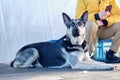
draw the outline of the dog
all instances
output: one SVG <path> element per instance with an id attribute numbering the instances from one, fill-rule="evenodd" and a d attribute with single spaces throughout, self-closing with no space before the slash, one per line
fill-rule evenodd
<path id="1" fill-rule="evenodd" d="M 63 19 L 64 24 L 66 25 L 67 31 L 65 35 L 61 38 L 57 40 L 45 42 L 42 42 L 30 44 L 23 47 L 18 51 L 16 56 L 14 60 L 11 62 L 11 66 L 15 68 L 32 68 L 30 67 L 40 68 L 44 67 L 49 68 L 67 68 L 78 69 L 91 70 L 89 69 L 98 70 L 112 70 L 113 68 L 113 66 L 105 64 L 102 64 L 98 62 L 92 60 L 89 55 L 87 48 L 87 42 L 85 40 L 85 26 L 87 22 L 88 17 L 88 13 L 86 10 L 79 19 L 71 19 L 66 13 L 62 13 Z"/>

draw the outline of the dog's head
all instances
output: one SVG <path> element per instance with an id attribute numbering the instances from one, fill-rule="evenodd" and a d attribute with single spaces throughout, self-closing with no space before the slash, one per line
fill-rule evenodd
<path id="1" fill-rule="evenodd" d="M 72 19 L 65 13 L 62 14 L 63 18 L 63 20 L 67 28 L 67 36 L 69 37 L 72 44 L 80 44 L 81 45 L 85 38 L 85 25 L 87 21 L 88 17 L 88 13 L 86 10 L 79 19 Z"/>

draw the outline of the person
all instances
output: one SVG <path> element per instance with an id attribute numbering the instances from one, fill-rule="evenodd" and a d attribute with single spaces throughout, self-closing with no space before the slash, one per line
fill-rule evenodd
<path id="1" fill-rule="evenodd" d="M 95 50 L 95 46 L 93 45 L 95 45 L 98 38 L 102 39 L 106 39 L 113 38 L 113 41 L 111 45 L 109 50 L 106 53 L 106 62 L 109 63 L 118 63 L 120 62 L 120 58 L 114 55 L 114 54 L 118 52 L 120 45 L 120 9 L 116 1 L 114 0 L 79 0 L 77 1 L 76 12 L 76 16 L 74 17 L 79 18 L 82 14 L 83 12 L 87 10 L 88 12 L 88 21 L 86 25 L 86 37 L 85 39 L 88 44 L 88 49 L 90 56 L 92 56 Z M 111 5 L 112 6 L 111 11 L 107 11 L 105 10 L 107 5 Z"/>

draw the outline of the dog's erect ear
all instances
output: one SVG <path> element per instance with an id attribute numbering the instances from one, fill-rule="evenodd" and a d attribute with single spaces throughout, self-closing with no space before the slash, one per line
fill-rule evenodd
<path id="1" fill-rule="evenodd" d="M 71 19 L 67 14 L 63 12 L 62 14 L 64 23 L 66 24 L 67 22 L 71 20 Z"/>
<path id="2" fill-rule="evenodd" d="M 82 14 L 81 18 L 84 23 L 85 24 L 88 19 L 88 11 L 86 11 Z"/>

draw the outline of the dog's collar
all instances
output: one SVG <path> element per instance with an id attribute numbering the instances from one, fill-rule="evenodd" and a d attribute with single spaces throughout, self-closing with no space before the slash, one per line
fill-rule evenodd
<path id="1" fill-rule="evenodd" d="M 74 45 L 70 42 L 70 39 L 66 36 L 64 36 L 62 40 L 63 40 L 62 43 L 63 41 L 62 46 L 67 50 L 65 51 L 71 52 L 76 51 L 80 51 L 80 48 L 82 48 L 81 45 L 78 44 Z"/>
<path id="2" fill-rule="evenodd" d="M 73 45 L 70 41 L 69 37 L 65 36 L 62 38 L 62 45 L 66 50 L 66 51 L 70 52 L 75 51 L 81 51 L 81 48 L 85 53 L 87 51 L 86 46 L 87 48 L 86 44 L 87 46 L 87 42 L 84 40 L 82 44 L 83 45 L 75 44 L 77 45 Z"/>

